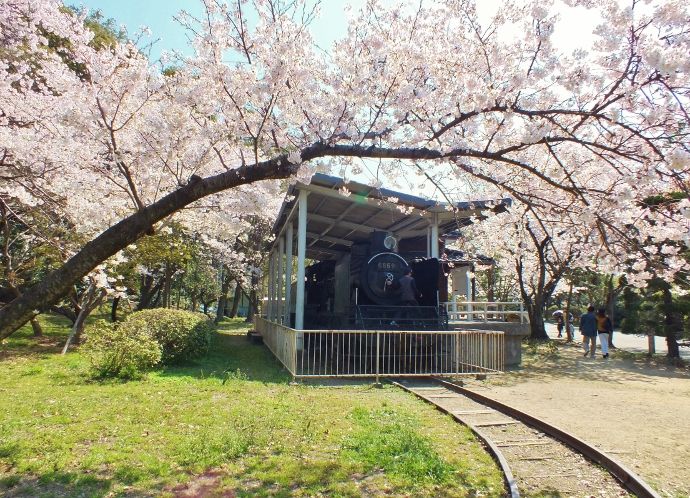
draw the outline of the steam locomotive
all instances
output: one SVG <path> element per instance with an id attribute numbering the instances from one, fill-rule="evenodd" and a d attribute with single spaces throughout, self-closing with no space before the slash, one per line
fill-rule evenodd
<path id="1" fill-rule="evenodd" d="M 353 244 L 350 253 L 337 260 L 329 260 L 316 263 L 306 268 L 305 329 L 354 329 L 423 328 L 444 329 L 447 323 L 439 306 L 440 302 L 447 300 L 447 280 L 442 264 L 437 258 L 426 258 L 426 239 L 422 238 L 398 240 L 389 233 L 374 231 L 368 241 Z M 411 269 L 419 292 L 418 300 L 419 306 L 403 310 L 399 307 L 401 303 L 399 280 L 407 269 Z"/>

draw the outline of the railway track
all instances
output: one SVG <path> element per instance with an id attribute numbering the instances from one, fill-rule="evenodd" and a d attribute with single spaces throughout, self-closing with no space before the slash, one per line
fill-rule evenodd
<path id="1" fill-rule="evenodd" d="M 566 432 L 520 411 L 443 379 L 399 379 L 393 383 L 425 400 L 470 428 L 485 444 L 503 470 L 507 488 L 511 497 L 536 495 L 541 496 L 588 496 L 607 497 L 636 496 L 644 498 L 659 498 L 658 494 L 636 475 L 611 457 L 585 442 Z"/>

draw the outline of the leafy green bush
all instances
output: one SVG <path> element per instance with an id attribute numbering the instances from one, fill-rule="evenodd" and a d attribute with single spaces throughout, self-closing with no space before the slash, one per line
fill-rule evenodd
<path id="1" fill-rule="evenodd" d="M 120 327 L 129 333 L 139 335 L 144 333 L 156 341 L 161 347 L 163 364 L 171 364 L 202 356 L 208 351 L 213 324 L 206 315 L 180 310 L 158 308 L 132 313 Z"/>
<path id="2" fill-rule="evenodd" d="M 92 375 L 97 378 L 113 377 L 127 379 L 139 378 L 147 370 L 155 366 L 161 361 L 162 353 L 160 345 L 144 330 L 130 330 L 118 325 L 101 320 L 88 327 L 86 340 L 83 350 L 90 359 Z"/>

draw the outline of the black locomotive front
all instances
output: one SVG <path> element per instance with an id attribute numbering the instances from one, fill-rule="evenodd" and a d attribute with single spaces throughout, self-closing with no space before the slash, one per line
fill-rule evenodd
<path id="1" fill-rule="evenodd" d="M 305 319 L 305 329 L 343 329 L 401 327 L 408 329 L 418 328 L 427 329 L 444 328 L 439 311 L 439 291 L 445 281 L 436 258 L 426 258 L 426 241 L 401 241 L 401 246 L 386 232 L 374 232 L 369 240 L 353 244 L 350 253 L 335 260 L 319 262 L 307 268 Z M 400 311 L 401 297 L 400 279 L 408 269 L 412 270 L 419 292 L 417 299 L 420 305 L 413 310 Z M 395 320 L 402 312 L 403 320 Z M 415 321 L 408 317 L 412 316 L 420 318 Z"/>
<path id="2" fill-rule="evenodd" d="M 359 282 L 361 289 L 366 297 L 374 304 L 383 305 L 395 305 L 399 304 L 401 291 L 398 283 L 400 279 L 410 267 L 403 257 L 395 253 L 389 252 L 380 252 L 372 256 L 362 268 Z"/>

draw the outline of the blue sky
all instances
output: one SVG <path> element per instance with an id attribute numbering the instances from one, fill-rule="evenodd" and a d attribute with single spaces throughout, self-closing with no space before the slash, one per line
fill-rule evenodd
<path id="1" fill-rule="evenodd" d="M 202 9 L 200 0 L 72 0 L 64 0 L 69 5 L 83 6 L 91 10 L 101 10 L 107 18 L 113 18 L 117 24 L 124 24 L 132 35 L 142 26 L 148 26 L 152 32 L 152 40 L 160 40 L 152 46 L 151 57 L 154 62 L 159 58 L 161 51 L 175 49 L 191 56 L 185 31 L 172 18 L 183 9 L 193 14 L 200 14 Z M 587 48 L 591 41 L 589 33 L 596 23 L 596 18 L 592 17 L 583 7 L 570 7 L 560 6 L 561 20 L 558 24 L 554 41 L 556 45 L 568 51 L 583 46 Z M 314 38 L 322 48 L 328 49 L 333 41 L 344 35 L 346 31 L 346 19 L 343 8 L 348 3 L 358 10 L 364 5 L 366 0 L 321 0 L 321 16 L 312 24 L 311 28 Z M 496 8 L 501 0 L 482 0 L 477 2 L 480 18 L 487 18 Z"/>
<path id="2" fill-rule="evenodd" d="M 130 34 L 136 33 L 141 26 L 148 26 L 152 32 L 152 40 L 160 39 L 153 47 L 151 51 L 152 60 L 157 60 L 162 50 L 170 50 L 175 49 L 191 55 L 186 33 L 172 18 L 182 10 L 198 15 L 202 11 L 201 2 L 197 0 L 77 0 L 72 5 L 83 6 L 90 10 L 99 10 L 108 18 L 113 18 L 117 25 L 124 24 Z M 346 28 L 344 6 L 348 3 L 357 8 L 364 4 L 364 0 L 352 0 L 348 2 L 337 0 L 323 0 L 321 4 L 321 15 L 312 26 L 313 35 L 322 48 L 328 48 L 334 40 L 345 34 Z"/>

